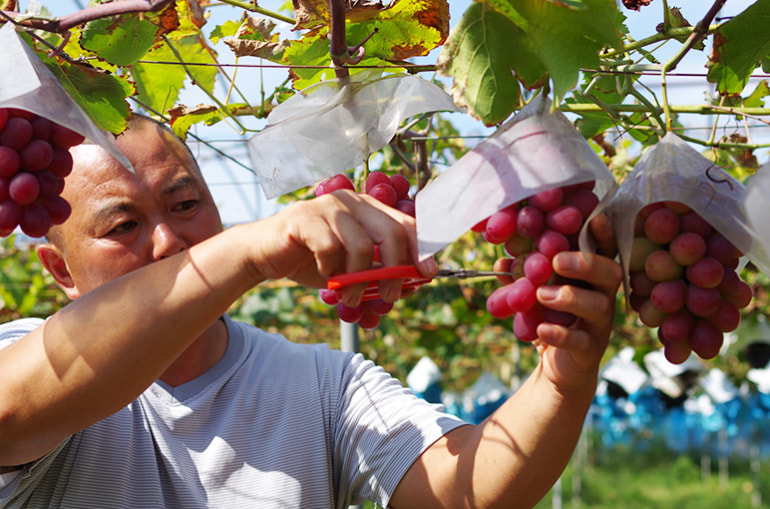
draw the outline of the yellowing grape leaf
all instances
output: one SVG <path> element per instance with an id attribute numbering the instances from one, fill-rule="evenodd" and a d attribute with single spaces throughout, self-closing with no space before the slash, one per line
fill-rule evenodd
<path id="1" fill-rule="evenodd" d="M 363 41 L 376 30 L 377 32 L 365 43 L 364 48 L 368 56 L 390 61 L 400 61 L 411 57 L 424 55 L 444 43 L 449 33 L 449 6 L 447 0 L 398 0 L 386 9 L 353 11 L 348 14 L 346 37 L 349 46 L 354 46 Z"/>
<path id="2" fill-rule="evenodd" d="M 738 95 L 745 87 L 752 72 L 759 64 L 760 60 L 770 55 L 770 31 L 767 26 L 770 21 L 770 0 L 758 0 L 740 14 L 729 21 L 714 35 L 712 51 L 709 64 L 708 81 L 717 85 L 717 90 L 724 95 Z"/>

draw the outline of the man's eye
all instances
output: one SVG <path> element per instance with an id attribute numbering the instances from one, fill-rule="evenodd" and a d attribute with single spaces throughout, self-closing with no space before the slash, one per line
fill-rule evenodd
<path id="1" fill-rule="evenodd" d="M 118 234 L 125 233 L 133 229 L 137 224 L 135 221 L 127 221 L 122 223 L 121 223 L 114 228 L 108 232 L 108 235 L 114 235 Z"/>
<path id="2" fill-rule="evenodd" d="M 198 204 L 198 200 L 185 200 L 175 205 L 173 208 L 175 211 L 182 212 L 188 211 L 195 208 Z"/>

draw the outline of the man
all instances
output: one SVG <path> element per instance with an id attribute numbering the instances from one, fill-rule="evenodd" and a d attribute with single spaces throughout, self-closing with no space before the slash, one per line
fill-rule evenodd
<path id="1" fill-rule="evenodd" d="M 44 322 L 26 319 L 2 327 L 0 342 L 0 507 L 342 507 L 368 499 L 390 507 L 531 507 L 546 493 L 568 462 L 594 393 L 599 363 L 608 341 L 621 270 L 615 261 L 599 256 L 563 252 L 553 263 L 561 275 L 591 283 L 591 290 L 568 286 L 541 288 L 541 303 L 581 317 L 571 329 L 546 324 L 539 328 L 541 361 L 526 382 L 497 412 L 479 426 L 467 425 L 420 400 L 360 355 L 331 351 L 323 346 L 298 345 L 229 319 L 224 313 L 236 298 L 262 281 L 287 277 L 305 285 L 322 286 L 329 275 L 371 268 L 376 243 L 383 265 L 414 263 L 426 277 L 436 273 L 434 261 L 418 262 L 413 220 L 365 196 L 341 191 L 293 205 L 267 219 L 222 230 L 214 202 L 189 152 L 169 131 L 139 116 L 116 142 L 137 169 L 133 176 L 99 147 L 84 145 L 73 149 L 75 166 L 63 193 L 74 209 L 69 220 L 49 233 L 51 242 L 38 248 L 40 258 L 73 303 Z M 379 290 L 388 301 L 400 297 L 399 281 L 382 281 Z M 355 306 L 364 288 L 346 288 L 342 301 Z M 597 238 L 611 242 L 611 227 L 597 222 Z"/>

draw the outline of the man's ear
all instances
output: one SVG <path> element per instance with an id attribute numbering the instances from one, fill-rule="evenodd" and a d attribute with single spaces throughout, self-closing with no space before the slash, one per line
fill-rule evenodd
<path id="1" fill-rule="evenodd" d="M 44 267 L 54 278 L 57 284 L 65 293 L 69 298 L 74 300 L 80 296 L 79 291 L 70 273 L 63 255 L 59 249 L 52 244 L 41 244 L 36 247 L 36 252 Z"/>

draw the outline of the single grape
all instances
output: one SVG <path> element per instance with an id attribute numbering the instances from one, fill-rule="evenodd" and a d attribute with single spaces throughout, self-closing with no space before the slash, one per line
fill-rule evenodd
<path id="1" fill-rule="evenodd" d="M 675 262 L 669 251 L 662 249 L 650 253 L 645 262 L 644 270 L 648 277 L 654 281 L 659 282 L 679 278 L 683 272 L 683 267 Z"/>
<path id="2" fill-rule="evenodd" d="M 513 315 L 513 311 L 508 304 L 507 300 L 507 296 L 510 285 L 506 285 L 495 289 L 487 298 L 486 303 L 487 310 L 491 316 L 501 319 L 507 318 Z"/>
<path id="3" fill-rule="evenodd" d="M 65 199 L 57 194 L 40 201 L 44 208 L 48 211 L 52 224 L 57 225 L 61 224 L 71 215 L 71 206 Z"/>
<path id="4" fill-rule="evenodd" d="M 689 205 L 676 201 L 664 201 L 663 203 L 665 207 L 673 212 L 677 215 L 680 216 L 692 210 Z"/>
<path id="5" fill-rule="evenodd" d="M 384 184 L 392 187 L 391 180 L 384 172 L 380 171 L 373 171 L 368 174 L 366 179 L 364 189 L 367 194 L 371 194 L 371 190 L 378 185 Z"/>
<path id="6" fill-rule="evenodd" d="M 54 195 L 58 194 L 59 179 L 54 174 L 48 170 L 43 170 L 35 173 L 34 174 L 38 181 L 39 185 L 39 198 L 45 199 Z"/>
<path id="7" fill-rule="evenodd" d="M 686 310 L 681 310 L 666 317 L 660 326 L 664 337 L 669 341 L 677 342 L 682 341 L 687 341 L 694 324 L 694 320 L 691 314 Z"/>
<path id="8" fill-rule="evenodd" d="M 7 236 L 17 227 L 21 218 L 22 209 L 19 204 L 11 200 L 6 200 L 0 203 L 0 235 Z"/>
<path id="9" fill-rule="evenodd" d="M 690 356 L 692 352 L 688 341 L 668 341 L 662 340 L 664 347 L 664 356 L 671 364 L 680 364 L 686 361 Z"/>
<path id="10" fill-rule="evenodd" d="M 9 188 L 10 197 L 19 204 L 24 205 L 30 204 L 36 200 L 39 195 L 40 187 L 37 179 L 32 173 L 24 172 L 20 172 L 11 178 Z"/>
<path id="11" fill-rule="evenodd" d="M 535 239 L 542 233 L 545 227 L 545 218 L 542 212 L 531 206 L 527 205 L 520 208 L 517 220 L 517 233 L 522 236 Z"/>
<path id="12" fill-rule="evenodd" d="M 416 211 L 415 200 L 411 199 L 401 199 L 395 203 L 395 208 L 408 215 L 412 217 L 416 217 Z"/>
<path id="13" fill-rule="evenodd" d="M 337 304 L 337 312 L 340 319 L 348 323 L 357 323 L 362 317 L 364 313 L 364 304 L 362 303 L 355 307 L 350 307 L 341 302 Z"/>
<path id="14" fill-rule="evenodd" d="M 379 201 L 391 207 L 395 207 L 397 200 L 397 192 L 389 182 L 388 183 L 378 184 L 371 188 L 367 193 Z"/>
<path id="15" fill-rule="evenodd" d="M 707 248 L 706 255 L 717 260 L 722 264 L 728 265 L 738 254 L 736 249 L 731 242 L 722 235 L 718 233 L 714 233 L 706 240 Z"/>
<path id="16" fill-rule="evenodd" d="M 700 357 L 704 359 L 711 359 L 717 356 L 722 346 L 724 338 L 722 333 L 715 327 L 706 320 L 696 320 L 689 338 L 689 343 L 692 350 Z"/>
<path id="17" fill-rule="evenodd" d="M 47 141 L 39 139 L 32 139 L 20 153 L 21 163 L 22 168 L 27 171 L 36 172 L 48 167 L 53 159 L 53 150 L 51 146 Z"/>
<path id="18" fill-rule="evenodd" d="M 700 317 L 706 317 L 712 315 L 718 310 L 722 300 L 720 293 L 716 288 L 703 288 L 692 284 L 688 286 L 686 304 L 688 310 L 693 314 Z"/>
<path id="19" fill-rule="evenodd" d="M 390 302 L 384 301 L 382 298 L 372 299 L 373 300 L 366 301 L 366 307 L 373 312 L 379 315 L 385 315 L 393 309 L 394 304 Z"/>
<path id="20" fill-rule="evenodd" d="M 657 283 L 653 281 L 642 271 L 638 271 L 629 273 L 629 278 L 630 286 L 633 292 L 641 296 L 647 297 L 651 295 L 653 289 Z"/>
<path id="21" fill-rule="evenodd" d="M 395 174 L 389 177 L 390 183 L 396 191 L 398 200 L 403 200 L 407 199 L 409 195 L 410 185 L 409 180 L 403 175 L 399 174 Z"/>
<path id="22" fill-rule="evenodd" d="M 560 205 L 545 215 L 547 228 L 566 235 L 577 233 L 580 229 L 583 223 L 583 218 L 580 212 L 576 207 L 564 205 Z"/>
<path id="23" fill-rule="evenodd" d="M 540 306 L 541 314 L 544 322 L 550 323 L 566 327 L 570 327 L 577 320 L 576 316 L 570 313 L 551 309 L 545 306 Z"/>
<path id="24" fill-rule="evenodd" d="M 560 252 L 571 250 L 571 244 L 566 236 L 558 232 L 551 230 L 546 230 L 535 240 L 535 248 L 551 261 Z"/>
<path id="25" fill-rule="evenodd" d="M 710 224 L 695 211 L 690 211 L 680 215 L 680 231 L 685 232 L 690 232 L 695 233 L 704 238 L 708 238 L 711 233 L 712 233 L 713 229 Z"/>
<path id="26" fill-rule="evenodd" d="M 33 202 L 23 206 L 19 226 L 25 234 L 31 237 L 42 237 L 47 233 L 51 226 L 51 219 L 46 209 L 40 203 Z"/>
<path id="27" fill-rule="evenodd" d="M 672 241 L 679 231 L 679 216 L 672 211 L 666 208 L 661 208 L 652 212 L 647 218 L 644 225 L 645 235 L 652 241 L 661 244 L 665 244 Z"/>
<path id="28" fill-rule="evenodd" d="M 0 134 L 0 144 L 20 152 L 32 139 L 33 129 L 31 123 L 26 119 L 19 117 L 15 117 L 8 120 L 4 129 Z"/>
<path id="29" fill-rule="evenodd" d="M 526 342 L 534 341 L 537 337 L 537 328 L 543 321 L 542 313 L 540 306 L 534 306 L 526 311 L 519 312 L 514 315 L 513 326 L 513 331 L 519 340 Z"/>
<path id="30" fill-rule="evenodd" d="M 73 166 L 73 160 L 71 155 L 67 149 L 56 147 L 54 147 L 52 160 L 48 168 L 55 175 L 59 178 L 65 178 L 71 173 Z"/>
<path id="31" fill-rule="evenodd" d="M 524 263 L 524 272 L 527 279 L 529 279 L 534 286 L 538 286 L 546 284 L 551 278 L 553 274 L 553 267 L 550 259 L 540 252 L 535 251 L 528 255 Z"/>
<path id="32" fill-rule="evenodd" d="M 326 289 L 319 289 L 319 296 L 323 302 L 329 305 L 336 305 L 340 302 L 339 297 L 335 291 Z"/>
<path id="33" fill-rule="evenodd" d="M 528 277 L 521 277 L 507 287 L 506 299 L 508 307 L 513 313 L 517 313 L 531 309 L 537 302 L 536 291 L 537 287 Z"/>
<path id="34" fill-rule="evenodd" d="M 0 145 L 0 178 L 9 178 L 16 174 L 19 170 L 21 165 L 21 159 L 17 151 L 8 147 Z"/>
<path id="35" fill-rule="evenodd" d="M 673 313 L 681 309 L 686 304 L 688 293 L 688 288 L 686 283 L 681 279 L 673 279 L 657 283 L 653 288 L 650 295 L 650 299 L 657 309 L 665 313 Z"/>
<path id="36" fill-rule="evenodd" d="M 646 205 L 638 212 L 635 219 L 634 230 L 634 237 L 638 237 L 645 236 L 645 225 L 646 221 L 650 214 L 654 211 L 665 207 L 662 202 L 655 202 Z"/>
<path id="37" fill-rule="evenodd" d="M 488 218 L 485 219 L 477 223 L 472 227 L 471 226 L 471 231 L 475 232 L 476 233 L 483 233 L 486 231 L 486 227 L 488 220 Z"/>
<path id="38" fill-rule="evenodd" d="M 344 174 L 338 174 L 330 178 L 322 181 L 317 184 L 315 188 L 315 195 L 320 196 L 337 190 L 346 189 L 353 191 L 355 191 L 355 187 L 352 181 Z M 61 175 L 52 169 L 57 176 L 67 176 L 65 175 Z M 71 169 L 71 155 L 70 157 L 70 171 Z M 65 150 L 65 151 L 69 156 L 69 152 Z"/>
<path id="39" fill-rule="evenodd" d="M 501 244 L 507 241 L 516 232 L 518 211 L 513 207 L 507 207 L 497 212 L 496 212 L 489 217 L 486 224 L 485 239 L 492 244 Z"/>
<path id="40" fill-rule="evenodd" d="M 51 141 L 54 145 L 63 148 L 67 148 L 78 145 L 84 141 L 85 137 L 82 135 L 62 125 L 54 123 Z"/>
<path id="41" fill-rule="evenodd" d="M 599 203 L 599 198 L 593 191 L 584 189 L 578 189 L 564 197 L 563 205 L 573 206 L 579 210 L 583 218 L 588 218 Z"/>
<path id="42" fill-rule="evenodd" d="M 375 312 L 368 307 L 365 302 L 363 312 L 361 317 L 357 322 L 360 327 L 366 330 L 372 330 L 379 326 L 381 319 L 381 315 Z"/>
<path id="43" fill-rule="evenodd" d="M 663 322 L 667 315 L 667 314 L 657 308 L 650 299 L 646 299 L 639 307 L 638 312 L 640 320 L 648 327 L 659 327 Z"/>
<path id="44" fill-rule="evenodd" d="M 550 190 L 541 191 L 531 196 L 528 200 L 529 204 L 542 212 L 547 212 L 552 210 L 561 204 L 564 196 L 563 190 L 560 188 L 548 189 Z"/>
<path id="45" fill-rule="evenodd" d="M 692 265 L 686 268 L 685 274 L 689 282 L 703 288 L 717 288 L 720 284 L 723 278 L 725 271 L 723 265 L 714 258 L 706 257 L 701 259 Z"/>
<path id="46" fill-rule="evenodd" d="M 740 309 L 744 308 L 750 304 L 753 294 L 751 287 L 746 283 L 739 280 L 731 292 L 723 294 L 724 299 L 732 303 Z"/>
<path id="47" fill-rule="evenodd" d="M 516 234 L 510 238 L 505 243 L 505 252 L 511 256 L 517 257 L 527 253 L 533 250 L 534 246 L 533 240 Z"/>
<path id="48" fill-rule="evenodd" d="M 632 290 L 629 295 L 628 303 L 629 307 L 638 313 L 640 310 L 643 303 L 649 300 L 649 295 L 641 295 L 637 293 Z"/>
<path id="49" fill-rule="evenodd" d="M 681 232 L 672 240 L 669 246 L 669 250 L 677 263 L 684 266 L 690 266 L 702 259 L 706 252 L 706 240 L 701 236 L 692 232 Z"/>
<path id="50" fill-rule="evenodd" d="M 33 129 L 33 139 L 49 141 L 53 134 L 53 122 L 43 117 L 35 116 L 31 121 Z"/>
<path id="51" fill-rule="evenodd" d="M 653 252 L 661 249 L 662 246 L 643 236 L 640 236 L 633 239 L 629 263 L 630 271 L 643 271 L 645 267 L 645 263 L 649 255 Z"/>
<path id="52" fill-rule="evenodd" d="M 718 309 L 715 313 L 706 318 L 712 325 L 723 333 L 732 331 L 738 328 L 741 318 L 740 309 L 732 303 L 727 301 L 722 300 Z"/>

